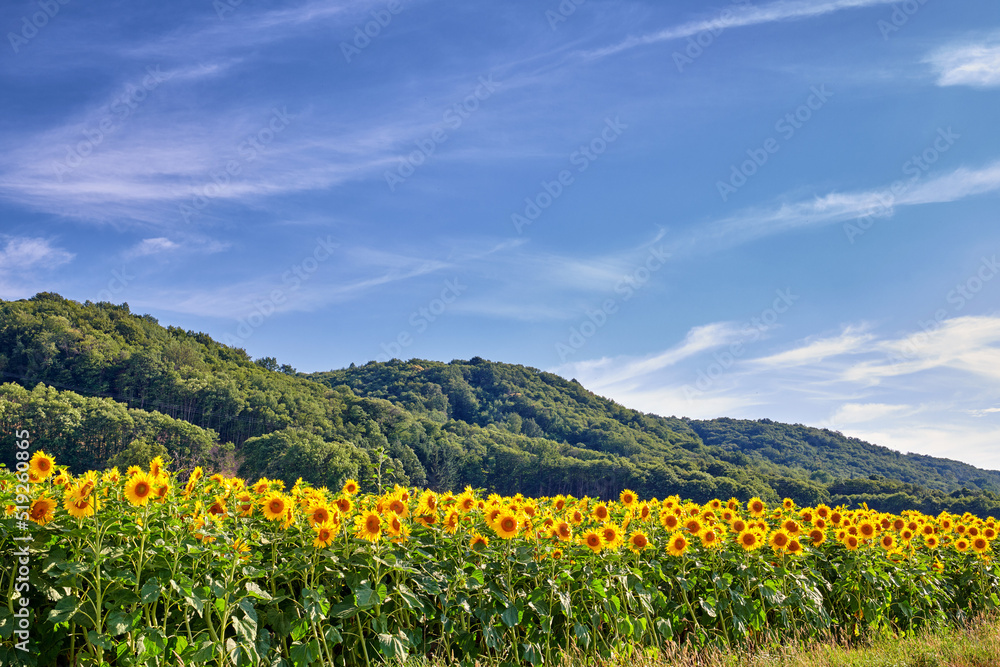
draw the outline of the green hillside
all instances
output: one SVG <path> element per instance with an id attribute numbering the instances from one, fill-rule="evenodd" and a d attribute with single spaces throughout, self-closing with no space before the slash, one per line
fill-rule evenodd
<path id="1" fill-rule="evenodd" d="M 592 394 L 575 381 L 527 367 L 475 359 L 449 362 L 394 360 L 305 376 L 271 358 L 252 361 L 243 350 L 223 346 L 204 334 L 160 325 L 152 316 L 132 314 L 127 305 L 78 303 L 44 292 L 28 300 L 0 302 L 0 372 L 7 384 L 0 385 L 0 435 L 8 441 L 16 428 L 28 428 L 35 443 L 75 470 L 145 462 L 160 453 L 187 467 L 195 465 L 293 482 L 299 476 L 316 484 L 334 486 L 350 475 L 372 486 L 377 480 L 442 489 L 471 485 L 506 494 L 615 496 L 626 486 L 645 496 L 679 495 L 698 500 L 758 495 L 772 501 L 788 495 L 801 503 L 867 503 L 893 511 L 909 508 L 995 513 L 1000 507 L 1000 473 L 937 458 L 902 454 L 824 430 L 772 422 L 729 420 L 697 421 L 643 414 Z M 9 466 L 12 448 L 4 445 L 0 459 Z"/>

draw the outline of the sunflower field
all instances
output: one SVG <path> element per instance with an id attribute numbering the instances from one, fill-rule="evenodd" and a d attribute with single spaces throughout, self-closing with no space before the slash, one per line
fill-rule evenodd
<path id="1" fill-rule="evenodd" d="M 5 507 L 0 544 L 4 565 L 0 573 L 0 665 L 68 665 L 370 666 L 421 655 L 463 663 L 548 664 L 569 651 L 583 659 L 655 652 L 674 642 L 739 645 L 836 634 L 851 637 L 887 629 L 906 633 L 935 622 L 958 622 L 999 606 L 1000 567 L 992 554 L 998 524 L 993 517 L 880 513 L 866 508 L 767 506 L 762 500 L 714 500 L 702 506 L 676 498 L 642 500 L 626 489 L 618 499 L 501 497 L 473 491 L 443 493 L 398 487 L 363 494 L 354 479 L 335 490 L 263 479 L 252 482 L 196 470 L 178 475 L 154 458 L 148 469 L 109 470 L 72 476 L 41 451 L 22 472 L 0 470 L 0 500 Z"/>

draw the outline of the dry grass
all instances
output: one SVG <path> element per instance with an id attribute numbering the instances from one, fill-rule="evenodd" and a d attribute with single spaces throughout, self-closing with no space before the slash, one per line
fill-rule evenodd
<path id="1" fill-rule="evenodd" d="M 744 652 L 716 649 L 697 651 L 683 647 L 674 647 L 657 656 L 641 655 L 596 663 L 590 663 L 590 667 L 1000 667 L 1000 616 L 977 620 L 963 628 L 940 628 L 926 631 L 911 637 L 886 636 L 872 639 L 859 645 L 849 646 L 837 641 L 817 642 L 800 645 L 774 646 Z M 585 667 L 586 662 L 565 655 L 557 667 Z M 446 663 L 411 660 L 404 667 L 447 667 Z M 479 667 L 492 667 L 492 663 L 480 662 Z"/>

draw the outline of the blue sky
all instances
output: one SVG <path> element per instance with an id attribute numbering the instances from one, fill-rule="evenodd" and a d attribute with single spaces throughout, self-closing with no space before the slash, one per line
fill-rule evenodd
<path id="1" fill-rule="evenodd" d="M 334 1 L 11 2 L 0 8 L 0 298 L 15 299 L 50 290 L 76 300 L 128 302 L 132 309 L 312 372 L 388 358 L 466 359 L 475 356 L 553 370 L 627 406 L 668 416 L 772 418 L 826 427 L 888 446 L 1000 468 L 1000 134 L 1000 6 L 993 0 L 790 0 L 719 2 L 561 2 L 446 3 L 429 0 Z"/>

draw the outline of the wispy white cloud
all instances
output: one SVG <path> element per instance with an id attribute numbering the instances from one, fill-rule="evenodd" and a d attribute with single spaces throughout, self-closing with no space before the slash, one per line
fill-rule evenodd
<path id="1" fill-rule="evenodd" d="M 168 252 L 178 249 L 180 245 L 165 237 L 159 237 L 145 239 L 134 246 L 127 251 L 126 255 L 130 257 L 141 257 Z"/>
<path id="2" fill-rule="evenodd" d="M 41 284 L 50 272 L 70 262 L 75 258 L 75 254 L 53 245 L 51 241 L 46 238 L 0 235 L 0 299 L 14 299 L 26 297 L 37 291 L 35 286 Z"/>
<path id="3" fill-rule="evenodd" d="M 1000 38 L 987 41 L 949 45 L 931 54 L 925 61 L 931 65 L 937 76 L 937 85 L 942 86 L 966 86 L 985 88 L 1000 86 Z"/>
<path id="4" fill-rule="evenodd" d="M 800 346 L 768 356 L 754 359 L 751 363 L 757 366 L 770 369 L 787 368 L 817 363 L 831 357 L 868 351 L 875 336 L 866 332 L 867 325 L 847 327 L 841 334 L 834 337 L 829 337 L 808 341 Z"/>
<path id="5" fill-rule="evenodd" d="M 734 323 L 722 322 L 696 327 L 689 331 L 684 340 L 676 345 L 662 352 L 639 358 L 619 357 L 572 362 L 558 367 L 552 371 L 565 376 L 587 377 L 589 383 L 584 386 L 597 391 L 624 385 L 633 387 L 645 383 L 644 377 L 650 374 L 675 365 L 700 353 L 727 345 L 740 339 L 743 334 L 741 328 Z"/>
<path id="6" fill-rule="evenodd" d="M 698 240 L 731 243 L 745 242 L 762 237 L 806 227 L 846 222 L 866 215 L 891 216 L 898 207 L 954 202 L 973 196 L 1000 191 L 1000 160 L 979 168 L 961 167 L 950 172 L 922 180 L 909 180 L 898 196 L 888 187 L 870 190 L 842 193 L 836 192 L 803 200 L 784 202 L 771 207 L 750 208 L 704 227 L 698 234 Z"/>
<path id="7" fill-rule="evenodd" d="M 61 248 L 53 247 L 50 241 L 44 238 L 22 237 L 9 237 L 2 237 L 5 242 L 3 248 L 0 252 L 0 272 L 9 274 L 17 271 L 38 270 L 46 270 L 55 268 L 71 261 L 75 255 Z"/>
<path id="8" fill-rule="evenodd" d="M 867 384 L 876 384 L 888 378 L 906 376 L 933 370 L 949 370 L 971 375 L 990 381 L 1000 381 L 1000 317 L 978 316 L 969 316 L 944 320 L 937 329 L 914 333 L 901 338 L 878 341 L 877 349 L 882 353 L 879 358 L 850 365 L 843 372 L 843 380 Z"/>
<path id="9" fill-rule="evenodd" d="M 683 39 L 708 31 L 716 33 L 720 30 L 779 22 L 813 18 L 844 10 L 889 4 L 898 0 L 827 0 L 818 2 L 811 0 L 781 0 L 758 6 L 745 2 L 736 2 L 723 13 L 713 18 L 691 21 L 641 36 L 633 36 L 613 45 L 588 51 L 582 54 L 590 58 L 602 58 L 641 46 Z"/>
<path id="10" fill-rule="evenodd" d="M 834 423 L 850 425 L 867 422 L 893 415 L 914 410 L 911 405 L 899 405 L 880 403 L 846 403 L 839 408 L 829 420 Z"/>
<path id="11" fill-rule="evenodd" d="M 735 360 L 727 369 L 720 366 L 718 352 L 734 332 L 726 322 L 692 329 L 681 343 L 643 358 L 621 357 L 586 360 L 552 369 L 565 377 L 576 377 L 584 386 L 630 407 L 657 414 L 707 418 L 726 416 L 740 418 L 768 417 L 828 428 L 903 451 L 957 457 L 956 444 L 961 443 L 961 459 L 978 465 L 1000 467 L 1000 456 L 994 448 L 1000 430 L 1000 331 L 1000 316 L 966 316 L 943 321 L 934 332 L 893 336 L 878 332 L 868 324 L 850 325 L 836 335 L 817 336 L 781 344 L 779 350 Z"/>

